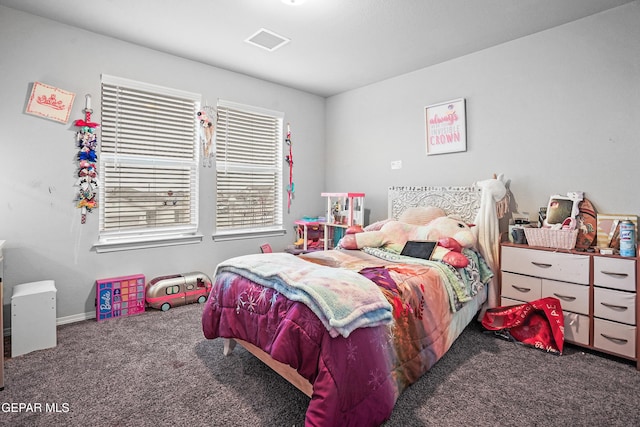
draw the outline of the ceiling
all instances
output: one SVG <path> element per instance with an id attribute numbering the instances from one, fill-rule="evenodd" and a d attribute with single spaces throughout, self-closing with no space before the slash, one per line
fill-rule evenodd
<path id="1" fill-rule="evenodd" d="M 326 97 L 420 69 L 576 20 L 633 1 L 626 0 L 310 0 L 294 6 L 284 4 L 279 0 L 0 0 L 0 4 L 101 34 L 192 60 L 277 83 Z M 291 40 L 272 52 L 244 41 L 261 29 L 265 29 Z"/>

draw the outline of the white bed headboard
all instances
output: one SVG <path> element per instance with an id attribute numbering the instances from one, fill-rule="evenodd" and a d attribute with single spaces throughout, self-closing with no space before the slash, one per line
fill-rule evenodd
<path id="1" fill-rule="evenodd" d="M 406 186 L 398 187 L 389 187 L 388 192 L 388 218 L 398 219 L 407 208 L 414 207 L 432 206 L 441 208 L 449 215 L 453 214 L 459 216 L 464 221 L 468 223 L 473 223 L 480 208 L 481 204 L 481 189 L 473 184 L 473 186 L 457 187 L 410 187 Z"/>

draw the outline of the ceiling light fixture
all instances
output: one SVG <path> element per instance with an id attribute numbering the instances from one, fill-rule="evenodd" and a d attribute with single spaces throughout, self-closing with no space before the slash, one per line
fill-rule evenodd
<path id="1" fill-rule="evenodd" d="M 282 0 L 283 3 L 287 5 L 294 6 L 302 5 L 302 4 L 306 2 L 306 0 Z"/>

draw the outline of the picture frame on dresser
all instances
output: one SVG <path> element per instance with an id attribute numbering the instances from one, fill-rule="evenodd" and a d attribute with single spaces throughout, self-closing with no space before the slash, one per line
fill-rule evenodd
<path id="1" fill-rule="evenodd" d="M 635 227 L 635 234 L 637 237 L 637 227 L 638 219 L 637 215 L 625 214 L 616 214 L 598 213 L 596 217 L 597 228 L 596 241 L 598 247 L 619 249 L 619 237 L 620 223 L 625 220 L 631 221 Z"/>
<path id="2" fill-rule="evenodd" d="M 550 296 L 560 300 L 565 322 L 565 342 L 633 361 L 640 371 L 640 355 L 638 349 L 640 341 L 640 305 L 637 298 L 640 288 L 640 259 L 636 257 L 624 257 L 617 255 L 604 255 L 594 252 L 535 247 L 503 241 L 500 248 L 500 306 L 519 304 Z"/>

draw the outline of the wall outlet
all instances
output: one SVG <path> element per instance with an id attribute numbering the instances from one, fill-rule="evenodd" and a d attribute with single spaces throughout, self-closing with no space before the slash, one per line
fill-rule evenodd
<path id="1" fill-rule="evenodd" d="M 402 162 L 401 160 L 391 161 L 391 168 L 392 170 L 397 169 L 401 169 L 402 167 Z"/>

